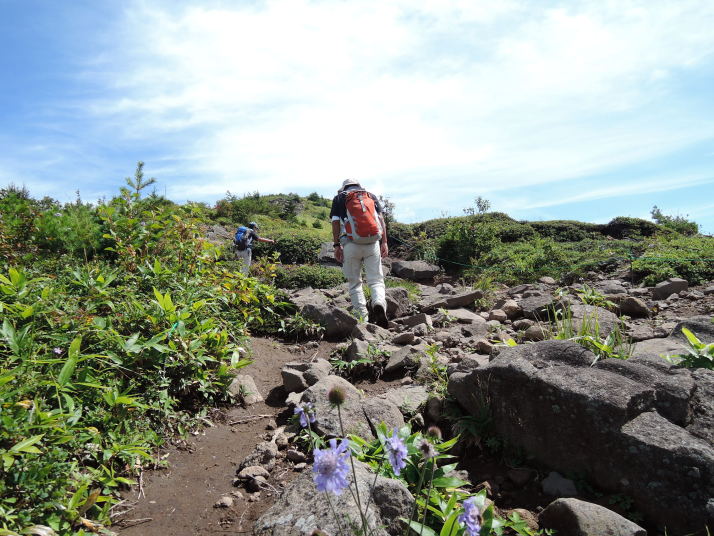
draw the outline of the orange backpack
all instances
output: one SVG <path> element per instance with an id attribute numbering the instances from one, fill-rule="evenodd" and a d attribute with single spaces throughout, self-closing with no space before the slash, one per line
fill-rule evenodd
<path id="1" fill-rule="evenodd" d="M 381 239 L 382 231 L 379 218 L 374 201 L 367 191 L 356 189 L 347 191 L 345 200 L 347 216 L 347 222 L 345 222 L 345 231 L 349 239 L 358 244 L 373 244 Z"/>

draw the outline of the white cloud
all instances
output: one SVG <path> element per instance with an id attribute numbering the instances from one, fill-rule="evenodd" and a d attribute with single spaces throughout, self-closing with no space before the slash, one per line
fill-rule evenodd
<path id="1" fill-rule="evenodd" d="M 226 192 L 312 190 L 331 194 L 346 176 L 357 177 L 394 198 L 400 218 L 435 216 L 448 209 L 459 211 L 476 195 L 602 173 L 657 157 L 714 137 L 711 109 L 703 110 L 675 91 L 681 78 L 699 69 L 712 69 L 714 4 L 703 1 L 586 1 L 549 4 L 520 1 L 397 1 L 345 2 L 296 0 L 260 2 L 233 8 L 179 7 L 174 3 L 134 2 L 126 10 L 124 39 L 87 68 L 86 76 L 102 81 L 107 95 L 90 103 L 89 113 L 122 139 L 146 144 L 168 155 L 161 167 L 172 198 L 212 199 Z M 601 195 L 595 189 L 583 197 L 593 199 Z M 434 207 L 435 190 L 443 201 Z M 168 136 L 171 148 L 160 145 Z"/>

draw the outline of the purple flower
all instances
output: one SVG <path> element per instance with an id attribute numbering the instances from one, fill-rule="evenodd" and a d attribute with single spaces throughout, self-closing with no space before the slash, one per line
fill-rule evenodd
<path id="1" fill-rule="evenodd" d="M 349 470 L 348 460 L 349 456 L 348 450 L 349 446 L 348 440 L 344 439 L 337 446 L 337 439 L 329 439 L 330 449 L 315 449 L 313 452 L 314 458 L 313 477 L 318 491 L 325 491 L 340 495 L 349 484 L 347 477 Z"/>
<path id="2" fill-rule="evenodd" d="M 294 409 L 294 414 L 299 415 L 299 419 L 300 425 L 304 428 L 308 426 L 308 422 L 312 423 L 316 422 L 316 417 L 314 408 L 312 403 L 308 402 L 300 405 L 297 405 Z"/>
<path id="3" fill-rule="evenodd" d="M 62 352 L 62 351 L 59 347 L 55 347 L 54 349 L 53 347 L 53 351 L 56 355 L 60 355 Z"/>
<path id="4" fill-rule="evenodd" d="M 406 466 L 407 449 L 403 440 L 398 435 L 396 426 L 395 426 L 392 437 L 386 440 L 386 450 L 388 459 L 393 469 L 394 473 L 398 476 L 401 470 Z"/>
<path id="5" fill-rule="evenodd" d="M 463 503 L 464 512 L 458 517 L 458 521 L 466 526 L 466 536 L 478 536 L 480 532 L 480 514 L 478 506 L 475 503 L 475 497 L 471 497 L 466 500 Z"/>

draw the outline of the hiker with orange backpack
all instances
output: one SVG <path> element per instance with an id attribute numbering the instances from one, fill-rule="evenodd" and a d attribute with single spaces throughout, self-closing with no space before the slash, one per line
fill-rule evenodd
<path id="1" fill-rule="evenodd" d="M 376 196 L 368 192 L 355 179 L 346 179 L 332 202 L 331 217 L 336 260 L 342 264 L 344 274 L 348 282 L 350 297 L 354 311 L 362 319 L 368 319 L 368 310 L 362 286 L 361 270 L 364 264 L 367 283 L 371 291 L 372 314 L 369 318 L 371 322 L 387 328 L 385 289 L 381 258 L 388 256 L 387 236 L 386 225 L 382 213 L 382 209 Z"/>

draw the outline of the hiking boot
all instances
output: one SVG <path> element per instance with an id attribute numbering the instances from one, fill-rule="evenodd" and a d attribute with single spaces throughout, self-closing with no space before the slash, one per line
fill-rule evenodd
<path id="1" fill-rule="evenodd" d="M 385 306 L 379 303 L 375 303 L 372 308 L 372 315 L 371 322 L 383 328 L 388 328 L 388 321 Z"/>

